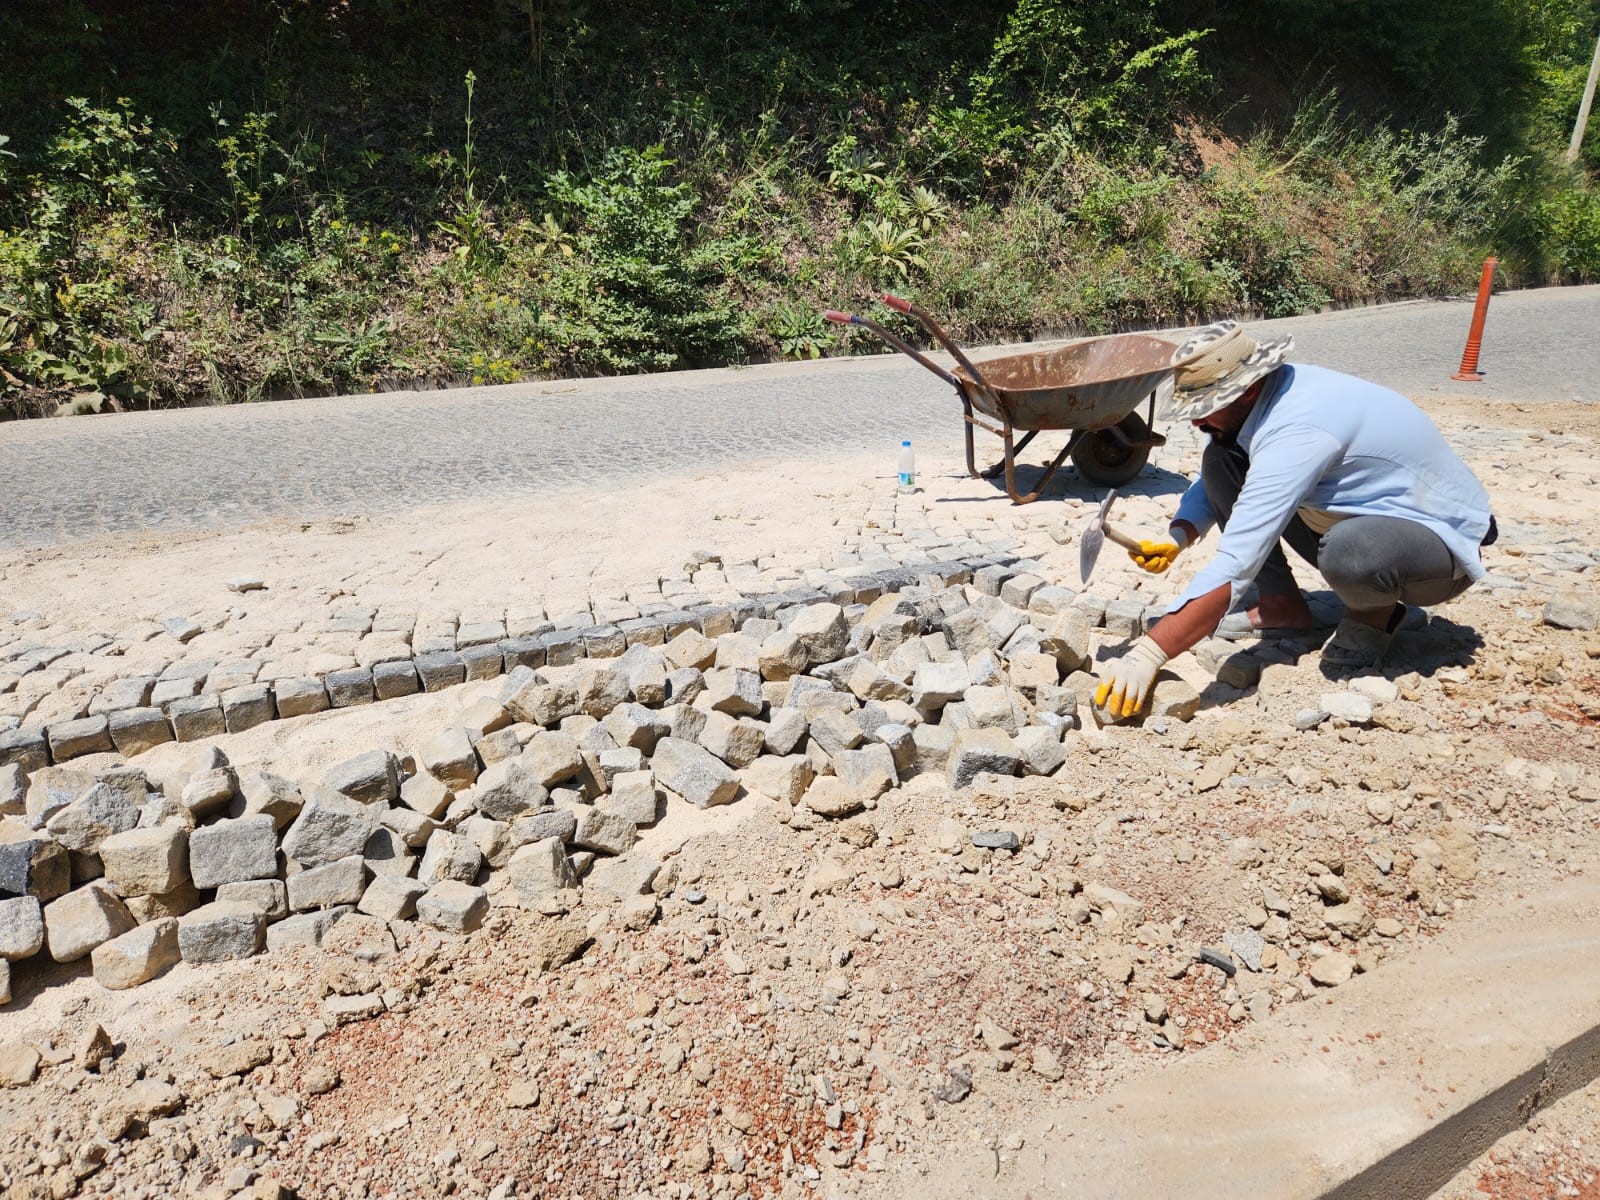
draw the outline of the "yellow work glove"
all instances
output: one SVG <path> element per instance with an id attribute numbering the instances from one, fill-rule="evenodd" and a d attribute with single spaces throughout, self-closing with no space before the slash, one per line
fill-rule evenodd
<path id="1" fill-rule="evenodd" d="M 1151 573 L 1160 574 L 1169 569 L 1180 552 L 1180 548 L 1175 542 L 1160 542 L 1148 540 L 1140 540 L 1137 549 L 1129 549 L 1129 556 L 1139 567 Z"/>
<path id="2" fill-rule="evenodd" d="M 1129 557 L 1142 569 L 1155 574 L 1163 573 L 1170 568 L 1178 555 L 1189 544 L 1189 538 L 1183 526 L 1174 523 L 1169 529 L 1169 537 L 1167 541 L 1140 540 L 1138 550 L 1129 549 Z"/>
<path id="3" fill-rule="evenodd" d="M 1123 656 L 1103 664 L 1100 674 L 1101 681 L 1094 697 L 1096 705 L 1105 709 L 1114 717 L 1131 717 L 1141 709 L 1161 668 L 1168 660 L 1168 654 L 1147 634 L 1137 640 Z"/>

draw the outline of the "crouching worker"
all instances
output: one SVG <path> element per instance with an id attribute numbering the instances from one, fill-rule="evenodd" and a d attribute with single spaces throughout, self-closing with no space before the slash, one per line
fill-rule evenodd
<path id="1" fill-rule="evenodd" d="M 1302 636 L 1314 622 L 1279 542 L 1319 569 L 1345 606 L 1345 616 L 1321 652 L 1324 668 L 1351 669 L 1377 665 L 1398 630 L 1426 621 L 1419 607 L 1451 601 L 1484 575 L 1478 548 L 1496 537 L 1486 491 L 1427 416 L 1397 392 L 1333 370 L 1284 362 L 1293 338 L 1253 340 L 1236 322 L 1224 321 L 1201 330 L 1174 354 L 1175 390 L 1162 415 L 1189 421 L 1209 434 L 1200 475 L 1181 499 L 1166 542 L 1145 542 L 1131 556 L 1143 569 L 1160 573 L 1215 524 L 1222 529 L 1215 554 L 1147 635 L 1102 668 L 1095 701 L 1117 716 L 1131 716 L 1141 708 L 1162 665 L 1213 633 L 1230 638 Z M 1253 580 L 1260 602 L 1246 611 L 1230 612 Z"/>

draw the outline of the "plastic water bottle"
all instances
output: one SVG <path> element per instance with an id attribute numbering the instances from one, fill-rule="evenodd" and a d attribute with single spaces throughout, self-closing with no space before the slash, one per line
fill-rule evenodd
<path id="1" fill-rule="evenodd" d="M 914 456 L 910 440 L 902 440 L 898 463 L 899 490 L 906 492 L 914 490 L 915 480 Z"/>

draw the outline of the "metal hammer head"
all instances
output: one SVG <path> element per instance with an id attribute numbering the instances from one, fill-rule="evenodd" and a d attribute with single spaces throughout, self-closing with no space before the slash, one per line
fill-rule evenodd
<path id="1" fill-rule="evenodd" d="M 1107 495 L 1084 529 L 1080 541 L 1080 570 L 1081 582 L 1087 583 L 1095 566 L 1104 543 L 1107 515 L 1118 494 L 1114 488 Z"/>

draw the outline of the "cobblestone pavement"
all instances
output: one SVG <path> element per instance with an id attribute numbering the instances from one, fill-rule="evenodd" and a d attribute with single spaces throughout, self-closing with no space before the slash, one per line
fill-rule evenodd
<path id="1" fill-rule="evenodd" d="M 0 425 L 0 548 L 55 544 L 142 530 L 238 527 L 269 516 L 384 513 L 469 499 L 542 494 L 567 486 L 621 484 L 652 476 L 691 473 L 740 459 L 820 459 L 882 443 L 890 456 L 899 437 L 947 439 L 959 430 L 958 407 L 949 388 L 913 364 L 897 356 L 620 379 L 565 381 L 455 391 L 330 398 L 257 405 Z M 1408 303 L 1264 323 L 1296 334 L 1296 358 L 1362 374 L 1414 395 L 1454 391 L 1510 400 L 1598 400 L 1592 341 L 1600 322 L 1600 286 L 1502 294 L 1491 306 L 1482 364 L 1489 378 L 1481 385 L 1452 384 L 1471 309 L 1461 301 Z"/>

